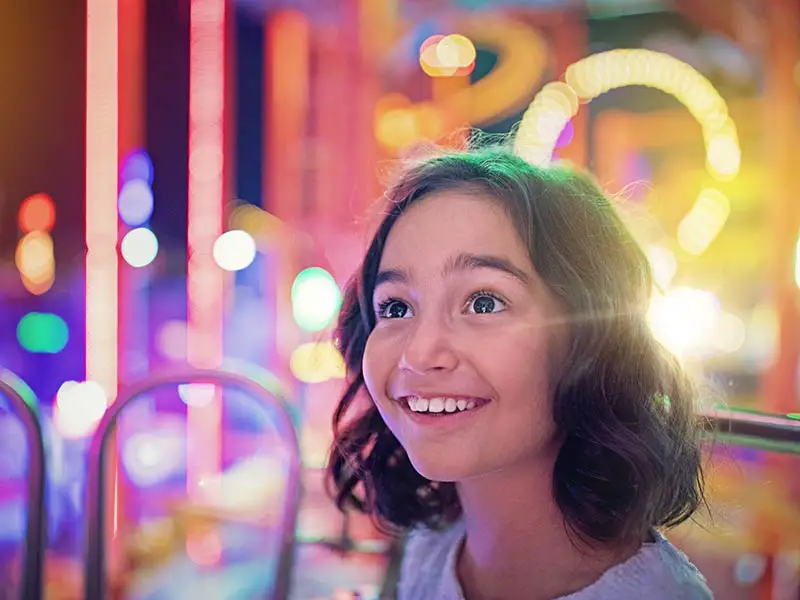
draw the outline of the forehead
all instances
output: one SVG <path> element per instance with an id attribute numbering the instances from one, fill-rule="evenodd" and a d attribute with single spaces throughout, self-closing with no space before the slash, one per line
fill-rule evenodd
<path id="1" fill-rule="evenodd" d="M 531 264 L 527 249 L 520 239 L 511 219 L 499 201 L 484 193 L 465 191 L 449 191 L 431 194 L 411 205 L 397 221 L 388 235 L 381 260 L 381 267 L 399 266 L 422 270 L 429 265 L 438 267 L 444 259 L 463 252 L 501 256 L 509 259 L 522 268 Z"/>

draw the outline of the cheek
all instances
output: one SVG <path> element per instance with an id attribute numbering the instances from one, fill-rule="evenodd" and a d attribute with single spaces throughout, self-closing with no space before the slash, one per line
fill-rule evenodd
<path id="1" fill-rule="evenodd" d="M 516 325 L 505 329 L 492 336 L 492 342 L 489 344 L 482 340 L 482 353 L 494 363 L 494 369 L 508 378 L 509 383 L 520 380 L 536 380 L 547 379 L 550 371 L 551 358 L 550 353 L 551 346 L 549 342 L 547 333 L 542 327 L 530 327 L 523 325 Z"/>
<path id="2" fill-rule="evenodd" d="M 370 395 L 377 404 L 385 398 L 388 379 L 392 369 L 392 345 L 388 343 L 385 335 L 379 330 L 374 330 L 368 337 L 362 362 L 365 384 Z"/>
<path id="3" fill-rule="evenodd" d="M 551 380 L 552 366 L 551 346 L 546 333 L 540 329 L 527 331 L 518 329 L 499 336 L 494 344 L 484 346 L 482 351 L 487 359 L 491 359 L 491 378 L 501 399 L 515 405 L 515 410 L 523 410 L 527 412 L 535 412 L 539 418 L 551 412 L 551 400 L 553 384 Z"/>

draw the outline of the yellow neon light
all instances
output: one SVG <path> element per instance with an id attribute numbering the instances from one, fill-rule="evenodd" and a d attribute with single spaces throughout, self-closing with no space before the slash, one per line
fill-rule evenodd
<path id="1" fill-rule="evenodd" d="M 547 45 L 540 33 L 526 24 L 511 20 L 488 19 L 484 16 L 459 22 L 456 27 L 464 34 L 445 37 L 458 40 L 466 38 L 476 45 L 494 48 L 498 55 L 498 61 L 491 73 L 474 84 L 466 86 L 440 102 L 426 101 L 378 111 L 376 122 L 376 137 L 384 146 L 396 149 L 407 146 L 421 139 L 436 139 L 450 132 L 452 122 L 459 128 L 465 124 L 476 126 L 492 123 L 514 114 L 523 106 L 542 77 L 547 60 Z M 443 58 L 448 59 L 449 47 L 442 47 Z M 430 47 L 436 50 L 440 48 L 437 44 Z"/>
<path id="2" fill-rule="evenodd" d="M 580 60 L 568 67 L 565 74 L 565 82 L 553 82 L 544 86 L 525 112 L 515 140 L 515 152 L 537 165 L 550 163 L 559 136 L 567 122 L 577 114 L 581 103 L 585 103 L 610 90 L 635 85 L 651 87 L 672 95 L 684 105 L 700 124 L 706 147 L 706 167 L 711 176 L 719 181 L 730 181 L 740 170 L 741 156 L 736 127 L 729 115 L 726 102 L 708 80 L 690 66 L 666 54 L 642 49 L 623 49 L 599 53 Z M 707 230 L 690 239 L 690 232 L 697 232 L 701 221 L 706 222 L 711 201 L 716 207 L 727 207 L 730 203 L 721 191 L 708 187 L 701 192 L 696 204 L 682 224 L 681 242 L 688 251 L 696 255 L 705 250 L 724 225 L 730 209 L 714 210 L 713 230 Z"/>

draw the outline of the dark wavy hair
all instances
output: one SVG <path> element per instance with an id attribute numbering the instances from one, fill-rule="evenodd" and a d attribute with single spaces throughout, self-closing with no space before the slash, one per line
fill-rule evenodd
<path id="1" fill-rule="evenodd" d="M 565 360 L 554 383 L 553 419 L 564 441 L 555 462 L 552 485 L 554 498 L 570 531 L 586 542 L 620 542 L 644 538 L 652 527 L 671 527 L 688 519 L 705 502 L 701 448 L 701 425 L 695 412 L 696 388 L 674 357 L 655 340 L 645 319 L 653 284 L 649 262 L 610 202 L 588 175 L 563 166 L 536 167 L 501 146 L 433 156 L 408 167 L 387 192 L 389 205 L 359 269 L 347 286 L 335 339 L 347 365 L 347 385 L 333 417 L 334 441 L 328 465 L 328 489 L 342 511 L 351 506 L 370 515 L 384 531 L 399 532 L 420 525 L 438 529 L 458 519 L 462 511 L 454 483 L 429 481 L 416 472 L 399 442 L 388 428 L 372 402 L 360 403 L 357 398 L 368 399 L 361 366 L 365 345 L 376 321 L 371 304 L 383 246 L 393 225 L 410 205 L 434 193 L 456 190 L 487 195 L 506 209 L 537 272 L 567 312 L 569 334 Z"/>

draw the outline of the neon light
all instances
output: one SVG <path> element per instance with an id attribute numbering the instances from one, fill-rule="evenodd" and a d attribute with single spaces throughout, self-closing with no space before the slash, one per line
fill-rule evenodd
<path id="1" fill-rule="evenodd" d="M 276 217 L 287 223 L 296 225 L 302 217 L 304 183 L 303 162 L 303 142 L 309 117 L 309 88 L 311 27 L 306 16 L 299 11 L 281 10 L 270 15 L 266 24 L 264 55 L 264 97 L 268 99 L 264 130 L 264 203 Z M 290 286 L 297 269 L 295 264 L 297 258 L 290 245 L 281 242 L 264 249 L 263 271 L 267 286 L 265 294 L 265 317 L 274 329 L 273 341 L 268 348 L 267 363 L 276 369 L 278 364 L 286 365 L 290 354 L 299 341 L 298 332 L 291 322 L 277 317 L 291 311 Z M 321 206 L 329 206 L 331 202 L 323 202 Z M 330 196 L 328 188 L 326 198 Z"/>
<path id="2" fill-rule="evenodd" d="M 226 79 L 225 60 L 226 0 L 191 0 L 190 52 L 188 228 L 187 300 L 188 304 L 187 354 L 188 362 L 197 368 L 218 368 L 222 361 L 222 339 L 224 275 L 213 260 L 213 244 L 221 234 L 224 215 L 224 135 Z M 199 493 L 204 479 L 219 472 L 221 444 L 220 436 L 221 418 L 221 404 L 218 392 L 212 402 L 200 405 L 189 402 L 187 409 L 187 438 L 189 459 L 187 465 L 187 492 L 194 498 Z"/>
<path id="3" fill-rule="evenodd" d="M 588 102 L 609 90 L 636 85 L 658 89 L 673 96 L 684 105 L 700 124 L 706 146 L 706 166 L 710 175 L 719 181 L 729 181 L 738 174 L 741 157 L 736 126 L 729 115 L 727 104 L 710 82 L 689 65 L 666 54 L 642 49 L 622 49 L 599 53 L 582 59 L 567 68 L 564 81 L 548 82 L 536 96 L 524 115 L 515 139 L 515 152 L 536 165 L 551 162 L 556 144 L 567 123 L 578 113 L 581 102 Z M 700 254 L 710 244 L 723 227 L 728 215 L 724 210 L 714 212 L 718 217 L 710 227 L 704 227 L 702 220 L 709 197 L 713 196 L 717 204 L 728 206 L 728 200 L 721 191 L 707 187 L 701 193 L 683 228 L 682 243 L 686 241 L 687 231 L 694 231 L 699 227 L 703 228 L 702 235 L 687 242 L 686 250 L 693 254 Z"/>
<path id="4" fill-rule="evenodd" d="M 727 181 L 738 173 L 741 158 L 735 124 L 729 117 L 726 103 L 709 81 L 687 64 L 663 53 L 640 49 L 624 49 L 600 53 L 584 58 L 567 68 L 565 75 L 565 82 L 553 82 L 547 85 L 537 94 L 524 116 L 515 143 L 517 152 L 533 162 L 546 164 L 551 158 L 553 148 L 566 123 L 578 112 L 579 102 L 587 102 L 610 90 L 635 85 L 651 87 L 672 95 L 685 106 L 701 125 L 707 151 L 707 164 L 710 174 L 718 180 Z"/>
<path id="5" fill-rule="evenodd" d="M 460 86 L 441 94 L 431 100 L 393 107 L 377 116 L 375 130 L 376 140 L 389 150 L 396 151 L 421 139 L 438 139 L 466 125 L 479 126 L 497 122 L 516 113 L 525 103 L 535 89 L 547 66 L 547 44 L 541 33 L 524 22 L 508 19 L 490 19 L 483 15 L 468 18 L 455 24 L 469 40 L 481 46 L 493 47 L 498 55 L 498 61 L 490 73 L 474 84 Z M 444 59 L 453 48 L 442 47 Z M 425 54 L 427 47 L 422 47 L 420 53 Z M 464 37 L 447 36 L 452 40 Z M 451 75 L 460 74 L 458 68 Z M 421 57 L 424 63 L 427 57 Z M 437 56 L 440 65 L 441 58 Z"/>
<path id="6" fill-rule="evenodd" d="M 109 404 L 117 397 L 118 284 L 117 246 L 118 115 L 119 109 L 118 74 L 118 0 L 87 0 L 86 101 L 86 248 L 86 380 L 96 382 L 102 386 Z"/>
<path id="7" fill-rule="evenodd" d="M 145 169 L 138 169 L 147 179 L 148 186 L 152 180 L 152 166 L 146 154 L 140 150 L 144 142 L 144 81 L 146 0 L 124 0 L 119 3 L 118 21 L 120 25 L 118 51 L 119 78 L 118 82 L 119 104 L 118 162 L 120 183 L 125 184 L 137 173 L 136 158 L 146 161 Z M 148 304 L 145 298 L 149 288 L 146 284 L 147 272 L 138 274 L 120 264 L 118 270 L 118 314 L 124 317 L 118 319 L 117 345 L 120 377 L 135 377 L 148 367 L 146 351 L 133 360 L 126 354 L 146 340 L 148 335 Z M 107 479 L 108 497 L 113 499 L 112 509 L 107 513 L 116 534 L 126 512 L 126 499 L 125 470 L 120 468 L 120 441 L 115 435 L 109 449 L 109 459 L 114 465 L 113 475 Z M 123 239 L 130 225 L 119 219 L 118 226 L 118 239 Z M 123 209 L 124 203 L 119 203 L 119 208 Z"/>
<path id="8" fill-rule="evenodd" d="M 265 96 L 268 100 L 268 113 L 264 128 L 265 151 L 265 172 L 270 175 L 265 179 L 264 202 L 276 216 L 291 223 L 301 216 L 303 185 L 302 139 L 306 132 L 309 86 L 309 52 L 310 26 L 305 15 L 297 11 L 283 10 L 270 16 L 266 26 L 265 45 Z"/>

